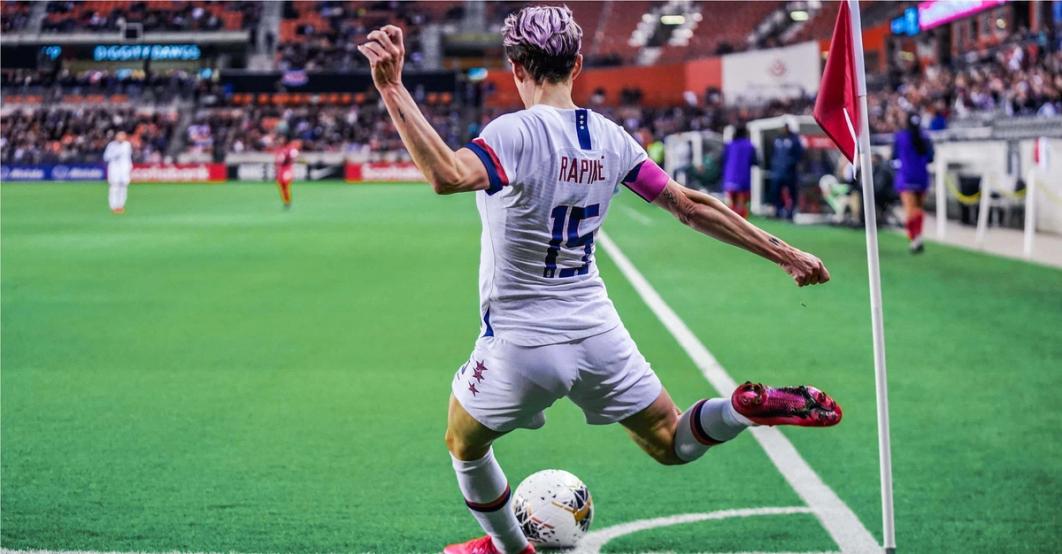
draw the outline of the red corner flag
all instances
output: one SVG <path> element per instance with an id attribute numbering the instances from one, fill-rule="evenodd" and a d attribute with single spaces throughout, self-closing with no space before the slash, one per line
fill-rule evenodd
<path id="1" fill-rule="evenodd" d="M 847 158 L 854 163 L 856 158 L 857 130 L 860 126 L 858 103 L 858 86 L 851 18 L 848 3 L 841 1 L 837 18 L 813 113 L 814 118 Z"/>

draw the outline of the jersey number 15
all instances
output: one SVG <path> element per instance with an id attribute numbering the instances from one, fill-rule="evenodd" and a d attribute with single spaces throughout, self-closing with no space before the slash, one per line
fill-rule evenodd
<path id="1" fill-rule="evenodd" d="M 584 219 L 599 217 L 599 204 L 593 204 L 585 207 L 573 206 L 557 206 L 551 211 L 552 227 L 552 239 L 546 252 L 543 276 L 547 278 L 561 277 L 561 278 L 587 274 L 590 266 L 590 258 L 593 250 L 594 232 L 579 236 L 579 225 Z M 584 252 L 582 258 L 583 264 L 579 267 L 572 267 L 560 268 L 558 273 L 557 258 L 562 245 L 568 248 L 582 248 Z M 564 243 L 566 226 L 567 241 Z"/>

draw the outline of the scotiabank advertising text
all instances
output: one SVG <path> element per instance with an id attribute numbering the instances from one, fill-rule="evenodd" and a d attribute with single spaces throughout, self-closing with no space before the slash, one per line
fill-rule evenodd
<path id="1" fill-rule="evenodd" d="M 134 164 L 131 177 L 131 183 L 212 183 L 225 182 L 227 175 L 226 165 L 217 163 L 208 164 Z"/>
<path id="2" fill-rule="evenodd" d="M 426 180 L 413 162 L 376 162 L 374 163 L 346 164 L 345 181 L 355 183 L 386 183 L 399 182 L 422 183 Z"/>

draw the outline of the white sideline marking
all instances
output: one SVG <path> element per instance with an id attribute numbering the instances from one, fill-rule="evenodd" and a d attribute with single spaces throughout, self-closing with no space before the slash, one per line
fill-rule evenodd
<path id="1" fill-rule="evenodd" d="M 774 507 L 724 510 L 706 513 L 697 513 L 683 514 L 640 520 L 616 525 L 588 533 L 578 544 L 571 554 L 600 554 L 602 547 L 611 540 L 623 536 L 651 529 L 710 520 L 717 520 L 758 516 L 799 514 L 812 512 L 812 508 L 801 506 L 795 507 Z"/>
<path id="2" fill-rule="evenodd" d="M 626 205 L 620 205 L 621 209 L 630 217 L 636 221 L 644 225 L 652 225 L 652 219 L 649 217 Z"/>
<path id="3" fill-rule="evenodd" d="M 849 507 L 829 488 L 800 455 L 792 444 L 778 429 L 769 427 L 750 428 L 754 437 L 789 484 L 808 506 L 843 553 L 861 553 L 880 552 L 882 548 Z M 711 385 L 722 394 L 737 387 L 735 381 L 672 309 L 666 303 L 612 240 L 602 230 L 599 234 L 599 242 L 637 292 L 702 372 Z"/>

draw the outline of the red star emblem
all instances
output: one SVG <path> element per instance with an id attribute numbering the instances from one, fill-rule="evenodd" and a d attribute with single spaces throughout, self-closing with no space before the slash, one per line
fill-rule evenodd
<path id="1" fill-rule="evenodd" d="M 484 364 L 484 363 L 480 361 L 476 361 L 476 366 L 475 370 L 480 371 L 480 372 L 485 371 L 488 369 Z"/>
<path id="2" fill-rule="evenodd" d="M 482 382 L 484 379 L 483 372 L 484 370 L 477 367 L 477 368 L 473 369 L 473 376 L 471 376 L 477 380 L 477 382 Z"/>
<path id="3" fill-rule="evenodd" d="M 469 383 L 469 390 L 475 397 L 479 392 L 474 383 L 470 382 Z"/>

